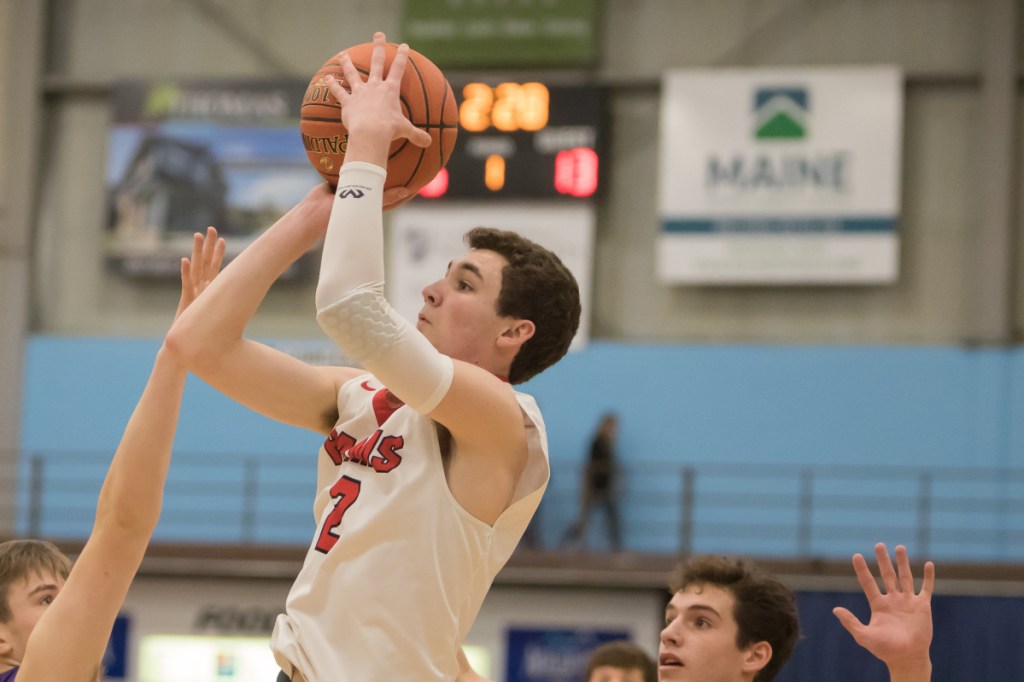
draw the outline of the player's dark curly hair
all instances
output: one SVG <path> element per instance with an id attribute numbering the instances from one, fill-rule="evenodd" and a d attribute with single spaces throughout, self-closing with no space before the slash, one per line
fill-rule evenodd
<path id="1" fill-rule="evenodd" d="M 799 635 L 798 613 L 794 592 L 776 579 L 741 560 L 720 556 L 696 557 L 679 569 L 671 585 L 672 594 L 697 585 L 712 585 L 729 591 L 735 599 L 734 617 L 738 625 L 737 647 L 742 649 L 753 643 L 766 641 L 772 646 L 772 655 L 768 663 L 754 678 L 755 682 L 771 682 L 790 657 Z"/>
<path id="2" fill-rule="evenodd" d="M 581 310 L 579 288 L 573 275 L 555 254 L 514 232 L 480 227 L 470 230 L 464 237 L 469 248 L 491 250 L 501 255 L 510 263 L 502 271 L 502 286 L 497 305 L 498 315 L 533 321 L 536 328 L 534 336 L 523 344 L 513 361 L 510 371 L 509 381 L 513 384 L 525 382 L 562 358 L 566 353 L 579 325 Z"/>

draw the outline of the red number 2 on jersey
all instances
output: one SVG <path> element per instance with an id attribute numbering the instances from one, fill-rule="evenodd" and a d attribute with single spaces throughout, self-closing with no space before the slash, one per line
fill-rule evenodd
<path id="1" fill-rule="evenodd" d="M 334 507 L 328 515 L 322 528 L 315 546 L 316 550 L 325 554 L 331 550 L 339 538 L 333 531 L 341 522 L 344 515 L 351 505 L 355 502 L 359 495 L 361 481 L 343 475 L 330 489 L 330 496 L 336 500 Z"/>

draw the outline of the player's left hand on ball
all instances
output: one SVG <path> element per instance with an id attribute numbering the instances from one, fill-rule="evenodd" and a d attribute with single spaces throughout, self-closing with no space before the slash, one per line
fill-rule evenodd
<path id="1" fill-rule="evenodd" d="M 403 205 L 415 197 L 415 193 L 410 193 L 408 189 L 404 187 L 396 187 L 387 189 L 383 193 L 383 210 L 387 211 Z"/>

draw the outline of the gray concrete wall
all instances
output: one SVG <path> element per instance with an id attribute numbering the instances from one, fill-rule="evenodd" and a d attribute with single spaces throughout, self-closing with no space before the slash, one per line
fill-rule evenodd
<path id="1" fill-rule="evenodd" d="M 40 124 L 39 80 L 42 66 L 43 8 L 41 0 L 0 0 L 0 119 L 0 536 L 9 534 L 13 526 L 14 510 L 14 477 L 18 460 L 16 452 L 20 439 L 22 376 L 25 337 L 29 329 L 31 291 L 30 286 L 34 179 L 38 165 L 35 158 Z"/>
<path id="2" fill-rule="evenodd" d="M 1006 140 L 1015 150 L 1013 176 L 993 167 L 985 122 L 993 109 L 983 90 L 993 42 L 992 17 L 1008 0 L 606 0 L 603 21 L 603 50 L 597 78 L 610 86 L 611 152 L 605 163 L 607 190 L 598 214 L 593 336 L 622 340 L 653 340 L 672 343 L 708 342 L 954 344 L 979 339 L 977 311 L 991 304 L 991 289 L 1010 291 L 1011 306 L 988 314 L 1020 330 L 1024 316 L 1020 282 L 1013 268 L 987 284 L 978 278 L 988 270 L 978 255 L 987 207 L 993 206 L 984 189 L 1000 178 L 1018 189 L 1024 144 Z M 653 277 L 657 230 L 656 185 L 659 76 L 665 68 L 694 66 L 825 65 L 835 64 L 897 64 L 907 73 L 900 281 L 893 286 L 700 288 L 662 285 Z M 60 11 L 49 37 L 51 66 L 47 76 L 47 127 L 42 209 L 37 224 L 37 331 L 70 334 L 157 335 L 165 328 L 176 297 L 174 285 L 133 285 L 103 271 L 101 254 L 104 213 L 103 173 L 110 108 L 105 88 L 117 78 L 290 75 L 306 77 L 336 49 L 364 40 L 378 27 L 400 38 L 400 0 L 234 0 L 60 0 L 50 5 Z M 317 336 L 309 287 L 275 291 L 251 329 L 259 335 Z M 1021 201 L 1014 191 L 1010 225 L 998 228 L 1013 237 L 1010 262 L 1019 262 Z M 1019 107 L 1012 114 L 1019 141 L 1023 119 Z M 1024 47 L 1009 44 L 1020 68 Z"/>

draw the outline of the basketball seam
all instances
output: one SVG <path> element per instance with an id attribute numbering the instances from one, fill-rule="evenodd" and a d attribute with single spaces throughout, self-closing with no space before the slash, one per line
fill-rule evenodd
<path id="1" fill-rule="evenodd" d="M 430 130 L 436 129 L 440 129 L 442 130 L 455 128 L 458 126 L 440 123 L 427 125 L 428 124 L 418 124 L 414 123 L 418 128 Z M 305 116 L 300 119 L 307 122 L 317 122 L 334 123 L 338 122 L 338 119 L 331 117 L 323 117 Z"/>
<path id="2" fill-rule="evenodd" d="M 438 153 L 439 169 L 443 169 L 445 166 L 444 151 L 444 142 L 443 129 L 439 136 Z M 450 87 L 450 85 L 446 78 L 444 81 L 445 86 L 442 100 L 440 110 L 441 123 L 444 124 L 444 113 Z"/>
<path id="3" fill-rule="evenodd" d="M 421 87 L 426 118 L 426 127 L 431 129 L 431 110 L 429 96 L 422 74 L 413 56 L 409 55 L 408 60 L 408 64 L 412 66 Z M 406 185 L 417 175 L 422 163 L 427 149 L 420 148 L 417 161 L 408 178 L 401 184 Z"/>

